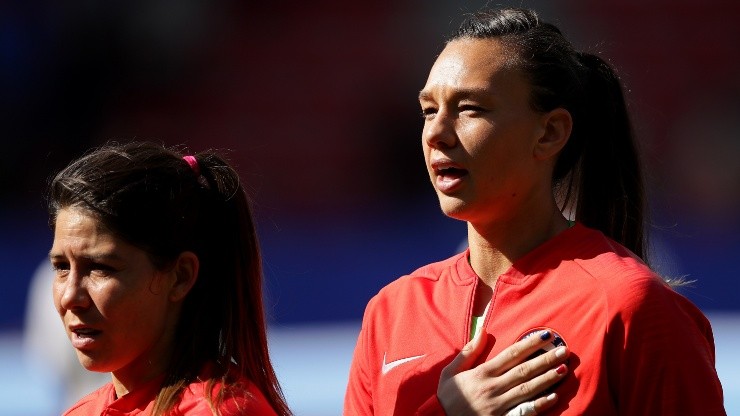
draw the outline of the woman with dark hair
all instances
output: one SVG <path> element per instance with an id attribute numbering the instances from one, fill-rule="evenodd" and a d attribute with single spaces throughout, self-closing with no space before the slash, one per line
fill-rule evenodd
<path id="1" fill-rule="evenodd" d="M 56 274 L 53 285 L 54 302 L 81 364 L 88 370 L 112 373 L 112 381 L 79 401 L 65 415 L 125 415 L 290 415 L 269 358 L 263 307 L 261 257 L 248 199 L 236 172 L 222 157 L 209 151 L 190 156 L 154 143 L 109 144 L 88 153 L 59 172 L 51 183 L 49 193 L 50 223 L 55 235 L 49 257 Z"/>
<path id="2" fill-rule="evenodd" d="M 703 313 L 648 267 L 645 238 L 645 202 L 639 156 L 619 80 L 610 66 L 597 56 L 575 50 L 555 26 L 541 21 L 534 11 L 519 9 L 481 11 L 471 16 L 449 40 L 435 62 L 419 97 L 424 121 L 422 145 L 428 172 L 445 215 L 468 223 L 468 249 L 450 258 L 423 267 L 387 285 L 368 303 L 353 358 L 345 400 L 345 415 L 395 414 L 502 415 L 562 414 L 577 415 L 724 415 L 722 389 L 714 365 L 714 347 L 711 326 Z"/>

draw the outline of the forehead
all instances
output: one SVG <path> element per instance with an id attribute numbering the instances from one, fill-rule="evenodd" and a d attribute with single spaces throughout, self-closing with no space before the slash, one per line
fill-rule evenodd
<path id="1" fill-rule="evenodd" d="M 89 231 L 104 232 L 106 231 L 102 224 L 96 217 L 96 216 L 85 209 L 73 206 L 70 206 L 59 209 L 56 215 L 55 224 L 56 228 L 62 227 L 66 229 L 80 231 L 86 230 Z"/>
<path id="2" fill-rule="evenodd" d="M 518 74 L 511 64 L 513 56 L 508 48 L 499 39 L 472 39 L 464 38 L 449 42 L 437 58 L 430 72 L 425 89 L 433 88 L 437 86 L 460 87 L 475 87 L 486 88 L 490 83 Z"/>
<path id="3" fill-rule="evenodd" d="M 68 207 L 59 210 L 55 221 L 54 240 L 52 250 L 61 249 L 60 245 L 70 246 L 80 249 L 87 249 L 93 247 L 101 248 L 114 246 L 116 242 L 116 238 L 104 227 L 97 218 L 90 213 L 78 208 Z"/>

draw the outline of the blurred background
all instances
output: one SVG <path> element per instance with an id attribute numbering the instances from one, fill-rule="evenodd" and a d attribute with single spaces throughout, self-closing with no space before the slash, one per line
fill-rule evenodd
<path id="1" fill-rule="evenodd" d="M 350 359 L 365 304 L 383 285 L 419 266 L 454 254 L 465 236 L 464 224 L 443 217 L 426 175 L 420 145 L 421 119 L 416 97 L 446 35 L 458 26 L 462 14 L 482 7 L 481 1 L 406 0 L 370 3 L 323 0 L 304 2 L 157 0 L 123 2 L 6 0 L 0 3 L 0 273 L 0 415 L 53 415 L 100 382 L 99 378 L 83 380 L 52 308 L 46 256 L 51 243 L 43 197 L 47 178 L 90 147 L 111 140 L 153 140 L 197 150 L 223 149 L 239 170 L 254 200 L 265 262 L 271 346 L 279 377 L 296 415 L 339 415 Z M 734 351 L 740 340 L 740 287 L 737 261 L 740 241 L 740 3 L 729 0 L 699 0 L 639 2 L 566 0 L 498 2 L 491 5 L 532 7 L 563 30 L 578 48 L 599 53 L 616 67 L 624 82 L 649 175 L 655 264 L 660 272 L 697 281 L 682 291 L 708 315 L 715 328 L 718 367 L 729 414 L 740 413 L 740 362 Z"/>

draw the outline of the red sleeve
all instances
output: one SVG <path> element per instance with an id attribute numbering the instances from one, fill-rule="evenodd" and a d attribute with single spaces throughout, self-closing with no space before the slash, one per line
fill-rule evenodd
<path id="1" fill-rule="evenodd" d="M 234 396 L 225 398 L 219 407 L 220 415 L 225 416 L 253 415 L 268 416 L 276 416 L 277 414 L 267 401 L 262 394 L 255 391 L 251 394 L 246 396 Z M 206 412 L 204 415 L 211 416 L 213 413 Z M 192 413 L 185 413 L 189 415 Z"/>
<path id="2" fill-rule="evenodd" d="M 243 379 L 240 383 L 228 386 L 218 407 L 219 414 L 223 416 L 256 415 L 276 416 L 276 412 L 256 385 L 250 381 Z M 208 381 L 198 381 L 188 386 L 183 392 L 175 411 L 170 412 L 174 415 L 201 416 L 213 416 L 212 403 L 205 395 L 205 387 Z M 212 397 L 217 398 L 219 391 L 224 386 L 220 382 L 213 384 Z"/>
<path id="3" fill-rule="evenodd" d="M 619 298 L 609 299 L 615 313 L 608 329 L 607 361 L 611 392 L 620 414 L 634 416 L 664 414 L 699 415 L 725 415 L 722 389 L 715 367 L 715 356 L 713 334 L 708 320 L 691 302 L 668 287 L 656 277 L 632 280 L 619 291 Z"/>
<path id="4" fill-rule="evenodd" d="M 246 390 L 237 391 L 230 394 L 225 394 L 224 400 L 218 408 L 222 416 L 256 415 L 265 416 L 277 416 L 277 414 L 258 387 L 253 382 L 247 382 L 247 386 Z"/>
<path id="5" fill-rule="evenodd" d="M 373 404 L 371 380 L 368 374 L 367 358 L 366 355 L 367 350 L 365 346 L 367 335 L 365 316 L 355 348 L 349 374 L 348 382 L 344 400 L 344 409 L 343 414 L 346 416 L 354 416 L 373 415 Z"/>

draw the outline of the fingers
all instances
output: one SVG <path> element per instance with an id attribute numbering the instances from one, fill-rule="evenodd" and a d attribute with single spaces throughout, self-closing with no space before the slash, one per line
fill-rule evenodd
<path id="1" fill-rule="evenodd" d="M 459 414 L 471 409 L 480 414 L 534 415 L 552 407 L 558 398 L 555 394 L 539 397 L 545 391 L 567 376 L 568 368 L 564 363 L 570 353 L 564 345 L 538 355 L 533 353 L 552 347 L 552 333 L 548 331 L 541 331 L 506 348 L 488 361 L 477 364 L 485 348 L 488 338 L 484 331 L 469 342 L 442 371 L 437 393 L 440 403 L 448 414 Z"/>
<path id="2" fill-rule="evenodd" d="M 500 375 L 521 364 L 534 353 L 547 345 L 551 342 L 552 332 L 545 330 L 517 342 L 506 348 L 500 353 L 484 364 L 482 369 L 490 371 L 490 375 L 496 376 Z M 560 351 L 559 354 L 566 353 L 566 356 L 556 355 L 557 348 L 543 355 L 547 356 L 544 362 L 536 359 L 531 360 L 532 363 L 537 363 L 542 364 L 538 367 L 543 372 L 554 364 L 558 364 L 564 361 L 567 356 L 567 350 Z"/>
<path id="3" fill-rule="evenodd" d="M 541 397 L 535 400 L 522 403 L 507 412 L 504 416 L 530 416 L 539 414 L 553 406 L 557 401 L 558 396 L 554 393 L 552 393 L 545 397 Z"/>
<path id="4" fill-rule="evenodd" d="M 540 392 L 557 382 L 568 370 L 567 366 L 563 363 L 567 358 L 568 352 L 565 346 L 560 346 L 555 349 L 514 367 L 499 377 L 499 381 L 503 389 L 519 392 L 522 397 L 527 397 Z"/>
<path id="5" fill-rule="evenodd" d="M 552 393 L 544 397 L 541 397 L 535 400 L 534 403 L 535 410 L 535 414 L 541 413 L 548 409 L 552 407 L 557 403 L 558 397 L 556 393 Z"/>
<path id="6" fill-rule="evenodd" d="M 529 416 L 538 414 L 535 408 L 535 404 L 532 400 L 528 402 L 522 403 L 507 412 L 504 416 Z"/>
<path id="7" fill-rule="evenodd" d="M 468 342 L 453 360 L 453 361 L 444 368 L 441 374 L 441 379 L 447 379 L 463 371 L 469 370 L 483 351 L 486 344 L 487 337 L 484 331 L 480 331 L 472 340 Z"/>
<path id="8" fill-rule="evenodd" d="M 560 381 L 567 374 L 568 368 L 564 363 L 545 372 L 537 376 L 530 374 L 525 376 L 531 378 L 523 381 L 514 381 L 512 385 L 510 381 L 503 381 L 509 374 L 499 377 L 503 384 L 510 387 L 504 387 L 505 393 L 501 394 L 500 398 L 507 408 L 513 406 L 540 394 L 544 391 Z M 539 398 L 533 402 L 537 412 L 543 411 L 552 406 L 557 398 L 553 393 L 543 398 Z"/>
<path id="9" fill-rule="evenodd" d="M 496 378 L 496 387 L 494 393 L 498 395 L 507 408 L 514 406 L 535 397 L 561 380 L 568 373 L 568 367 L 564 364 L 569 354 L 567 347 L 560 346 L 533 358 L 529 358 L 537 351 L 542 349 L 551 342 L 552 334 L 548 331 L 542 331 L 508 347 L 487 362 L 480 365 L 477 370 L 482 370 L 488 377 Z M 551 406 L 548 400 L 536 401 L 538 407 Z M 524 411 L 528 408 L 519 408 Z"/>

